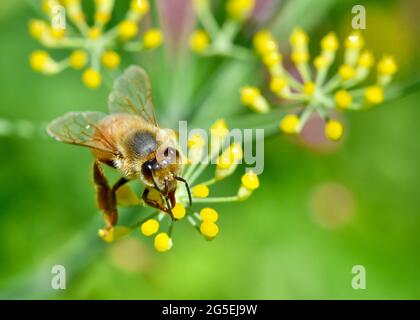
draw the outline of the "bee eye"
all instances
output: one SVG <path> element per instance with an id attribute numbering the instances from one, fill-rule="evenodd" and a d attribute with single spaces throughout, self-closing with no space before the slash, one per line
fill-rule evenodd
<path id="1" fill-rule="evenodd" d="M 175 149 L 171 147 L 169 147 L 165 149 L 164 154 L 165 159 L 168 163 L 172 164 L 176 163 L 176 162 L 178 155 L 178 151 Z"/>

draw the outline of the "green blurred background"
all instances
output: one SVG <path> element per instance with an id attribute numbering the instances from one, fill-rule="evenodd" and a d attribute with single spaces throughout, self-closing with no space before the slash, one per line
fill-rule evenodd
<path id="1" fill-rule="evenodd" d="M 420 228 L 419 173 L 420 151 L 417 133 L 420 91 L 367 111 L 342 115 L 348 131 L 343 143 L 333 146 L 321 146 L 291 139 L 278 134 L 267 139 L 265 145 L 265 171 L 260 178 L 261 186 L 247 202 L 219 205 L 221 234 L 214 241 L 206 242 L 185 222 L 176 227 L 173 250 L 165 254 L 154 253 L 151 241 L 134 232 L 129 238 L 108 246 L 97 237 L 97 229 L 102 226 L 101 216 L 95 206 L 93 185 L 91 178 L 91 155 L 85 150 L 54 142 L 42 134 L 43 124 L 67 111 L 106 110 L 107 86 L 95 91 L 86 89 L 80 81 L 80 72 L 67 71 L 57 76 L 47 77 L 33 72 L 27 63 L 30 52 L 42 47 L 27 34 L 27 21 L 38 15 L 27 2 L 6 0 L 0 2 L 0 118 L 9 120 L 25 131 L 23 119 L 39 126 L 39 131 L 26 138 L 12 135 L 0 135 L 0 298 L 107 299 L 339 299 L 407 299 L 420 298 Z M 206 109 L 198 113 L 196 123 L 208 125 L 218 117 L 247 112 L 240 105 L 238 90 L 240 84 L 257 82 L 251 74 L 253 66 L 263 78 L 263 69 L 258 63 L 250 67 L 247 63 L 189 57 L 188 70 L 183 70 L 184 89 L 168 108 L 167 90 L 180 75 L 170 74 L 171 59 L 164 68 L 152 65 L 165 57 L 161 50 L 138 58 L 124 57 L 125 65 L 136 61 L 150 71 L 157 109 L 164 122 L 175 115 L 182 119 L 182 105 L 193 107 L 206 101 Z M 367 7 L 366 43 L 378 55 L 385 52 L 394 54 L 401 69 L 394 84 L 402 86 L 419 78 L 419 2 L 413 1 L 357 1 Z M 352 1 L 321 0 L 314 8 L 310 6 L 292 21 L 282 18 L 289 26 L 307 23 L 314 49 L 323 34 L 334 29 L 342 39 L 350 28 Z M 51 290 L 51 266 L 62 263 L 67 269 L 67 290 Z M 351 289 L 353 265 L 363 265 L 366 269 L 367 288 L 362 290 Z M 215 74 L 230 74 L 228 86 L 207 88 L 203 80 Z M 222 194 L 237 189 L 239 172 L 216 191 Z M 288 31 L 280 23 L 274 24 L 280 41 L 285 43 Z M 122 215 L 141 215 L 144 209 L 122 210 Z M 118 1 L 117 12 L 123 12 L 127 1 Z M 242 33 L 238 40 L 249 44 L 249 35 Z M 218 113 L 218 108 L 228 109 L 227 114 Z"/>

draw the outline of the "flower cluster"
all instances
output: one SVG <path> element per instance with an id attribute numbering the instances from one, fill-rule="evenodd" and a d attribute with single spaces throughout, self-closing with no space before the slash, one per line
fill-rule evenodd
<path id="1" fill-rule="evenodd" d="M 233 56 L 238 58 L 247 59 L 250 55 L 248 49 L 235 45 L 233 42 L 242 25 L 250 16 L 254 8 L 255 0 L 228 0 L 225 6 L 227 17 L 222 26 L 218 25 L 211 11 L 210 0 L 193 0 L 194 8 L 202 28 L 195 30 L 190 36 L 190 47 L 196 53 L 208 56 L 214 55 Z"/>
<path id="2" fill-rule="evenodd" d="M 111 19 L 115 0 L 95 0 L 95 12 L 92 25 L 88 25 L 82 7 L 81 0 L 42 0 L 42 10 L 46 15 L 46 19 L 32 19 L 29 23 L 29 33 L 44 46 L 51 49 L 64 49 L 70 51 L 68 56 L 60 61 L 53 59 L 46 50 L 35 50 L 30 57 L 30 64 L 33 70 L 48 75 L 56 74 L 68 68 L 83 69 L 82 80 L 88 88 L 98 88 L 102 83 L 101 67 L 111 70 L 118 69 L 120 62 L 120 55 L 115 51 L 119 42 L 126 51 L 137 51 L 156 48 L 163 42 L 163 36 L 159 29 L 152 28 L 146 31 L 140 40 L 132 40 L 139 34 L 138 25 L 141 19 L 149 12 L 150 8 L 148 0 L 132 0 L 130 7 L 123 20 L 119 22 L 114 26 L 106 28 Z"/>
<path id="3" fill-rule="evenodd" d="M 270 77 L 270 89 L 278 98 L 303 104 L 303 108 L 298 114 L 292 113 L 287 115 L 280 121 L 279 126 L 282 131 L 288 134 L 295 134 L 300 132 L 313 112 L 317 112 L 325 121 L 325 134 L 328 139 L 336 141 L 342 137 L 344 131 L 342 123 L 332 117 L 332 109 L 349 110 L 359 110 L 384 102 L 384 89 L 391 81 L 397 70 L 397 66 L 392 56 L 386 55 L 382 57 L 376 65 L 377 73 L 375 83 L 368 86 L 362 85 L 371 72 L 375 62 L 373 54 L 368 50 L 364 50 L 364 40 L 359 32 L 352 32 L 343 43 L 345 47 L 343 61 L 334 75 L 330 70 L 336 59 L 336 54 L 340 45 L 336 35 L 332 32 L 326 35 L 321 41 L 321 53 L 312 60 L 313 68 L 310 64 L 310 59 L 308 47 L 309 38 L 302 29 L 296 28 L 290 36 L 291 54 L 290 58 L 296 69 L 297 76 L 283 64 L 283 57 L 279 51 L 279 45 L 270 32 L 265 29 L 256 33 L 253 40 L 255 49 L 268 69 Z M 270 104 L 257 87 L 248 86 L 241 89 L 241 95 L 242 103 L 256 112 L 265 113 L 270 112 Z"/>
<path id="4" fill-rule="evenodd" d="M 189 222 L 207 241 L 215 238 L 219 232 L 218 222 L 218 212 L 209 206 L 196 210 L 195 205 L 242 201 L 248 198 L 260 185 L 258 176 L 250 170 L 243 174 L 237 193 L 230 196 L 210 196 L 213 185 L 233 174 L 241 161 L 243 156 L 242 146 L 236 142 L 229 144 L 229 132 L 226 122 L 220 119 L 215 122 L 210 130 L 210 146 L 207 145 L 205 137 L 198 133 L 191 136 L 188 141 L 188 154 L 184 166 L 182 175 L 188 182 L 191 188 L 193 206 L 189 208 L 189 198 L 187 190 L 180 183 L 176 192 L 176 205 L 172 210 L 173 218 L 167 213 L 158 211 L 151 214 L 132 226 L 115 226 L 99 230 L 99 235 L 105 242 L 112 242 L 139 228 L 141 233 L 147 237 L 154 236 L 154 246 L 157 251 L 162 252 L 168 251 L 173 246 L 172 233 L 174 225 L 185 220 Z M 141 201 L 128 186 L 124 186 L 117 191 L 118 204 L 124 206 L 140 205 Z M 211 163 L 216 165 L 213 178 L 205 181 L 197 182 Z M 156 200 L 160 201 L 160 195 L 156 190 Z"/>

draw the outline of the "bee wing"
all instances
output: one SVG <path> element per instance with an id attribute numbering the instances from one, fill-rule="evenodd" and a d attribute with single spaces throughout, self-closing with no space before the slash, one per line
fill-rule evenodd
<path id="1" fill-rule="evenodd" d="M 107 115 L 99 112 L 70 112 L 61 117 L 54 120 L 47 126 L 47 131 L 50 136 L 57 140 L 65 143 L 83 146 L 117 155 L 118 152 L 114 142 L 97 126 L 98 121 L 99 121 Z"/>
<path id="2" fill-rule="evenodd" d="M 127 68 L 123 74 L 115 82 L 110 95 L 109 94 L 108 102 L 110 113 L 128 113 L 138 115 L 147 121 L 147 122 L 157 126 L 154 108 L 152 101 L 152 93 L 150 81 L 145 70 L 137 66 L 132 65 Z"/>

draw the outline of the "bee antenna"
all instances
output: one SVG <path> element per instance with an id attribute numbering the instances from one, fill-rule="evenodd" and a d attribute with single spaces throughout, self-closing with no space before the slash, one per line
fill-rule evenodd
<path id="1" fill-rule="evenodd" d="M 164 196 L 168 211 L 171 216 L 172 219 L 174 219 L 173 213 L 172 212 L 171 205 L 170 205 L 168 197 L 166 195 Z"/>
<path id="2" fill-rule="evenodd" d="M 189 199 L 189 207 L 193 206 L 192 205 L 192 198 L 190 188 L 187 181 L 184 178 L 177 176 L 174 178 L 179 181 L 184 183 L 186 187 Z"/>

